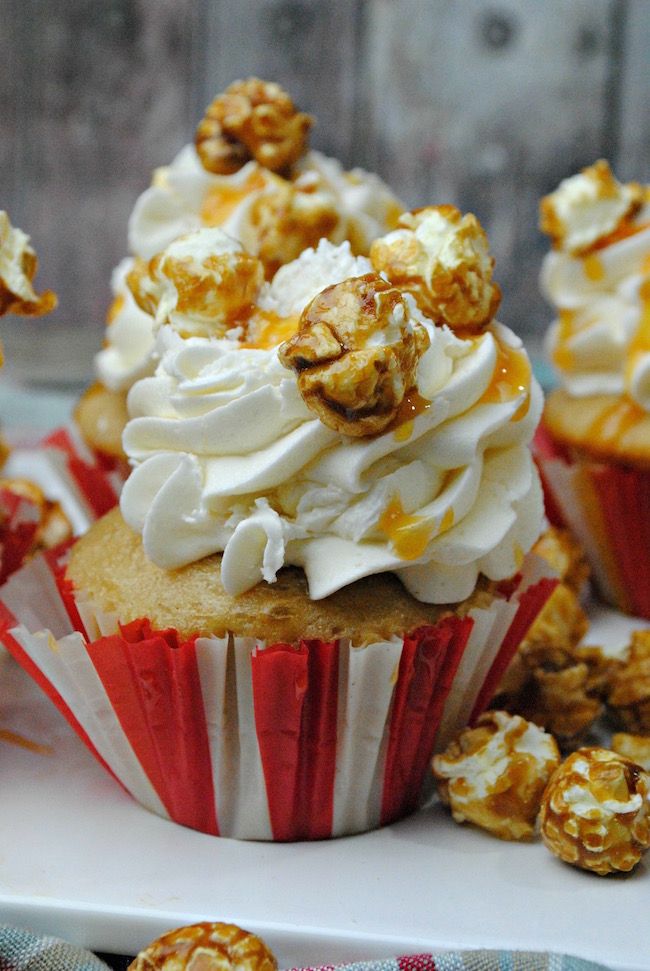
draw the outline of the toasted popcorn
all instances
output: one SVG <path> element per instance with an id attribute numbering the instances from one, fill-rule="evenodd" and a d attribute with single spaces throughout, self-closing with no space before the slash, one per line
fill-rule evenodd
<path id="1" fill-rule="evenodd" d="M 619 732 L 613 733 L 610 744 L 612 751 L 629 759 L 642 767 L 646 772 L 650 772 L 650 737 L 627 733 Z"/>
<path id="2" fill-rule="evenodd" d="M 72 537 L 72 527 L 59 503 L 46 498 L 39 486 L 28 480 L 13 478 L 0 478 L 0 584 L 28 559 L 40 551 L 54 547 Z"/>
<path id="3" fill-rule="evenodd" d="M 525 840 L 533 837 L 543 791 L 552 773 L 560 763 L 559 750 L 553 737 L 519 716 L 500 711 L 489 711 L 480 716 L 475 727 L 464 730 L 445 752 L 433 758 L 433 771 L 441 798 L 451 809 L 453 817 L 459 823 L 467 820 L 503 839 L 512 840 Z"/>
<path id="4" fill-rule="evenodd" d="M 244 251 L 242 245 L 219 229 L 205 228 L 176 240 L 147 264 L 137 259 L 126 280 L 138 305 L 154 317 L 157 325 L 170 324 L 181 336 L 222 337 L 248 315 L 257 298 L 264 279 L 263 266 L 257 258 Z"/>
<path id="5" fill-rule="evenodd" d="M 563 861 L 602 875 L 617 871 L 629 871 L 637 864 L 650 844 L 650 775 L 634 762 L 609 750 L 595 747 L 580 749 L 567 758 L 551 777 L 543 797 L 540 818 L 541 835 L 546 846 Z"/>
<path id="6" fill-rule="evenodd" d="M 51 291 L 46 291 L 39 295 L 33 290 L 32 281 L 37 271 L 37 258 L 26 234 L 19 229 L 12 227 L 7 212 L 0 210 L 0 316 L 10 313 L 26 316 L 38 316 L 48 313 L 56 307 L 57 301 L 56 295 Z"/>
<path id="7" fill-rule="evenodd" d="M 612 173 L 609 164 L 604 160 L 599 160 L 593 165 L 584 169 L 580 173 L 562 181 L 556 190 L 542 199 L 540 205 L 540 229 L 548 235 L 556 248 L 561 248 L 575 255 L 583 255 L 601 240 L 616 230 L 623 221 L 633 216 L 643 203 L 643 188 L 635 183 L 621 184 Z"/>
<path id="8" fill-rule="evenodd" d="M 620 662 L 608 656 L 598 646 L 585 646 L 578 643 L 587 629 L 587 618 L 571 588 L 564 584 L 559 584 L 530 630 L 505 673 L 491 704 L 518 714 L 550 731 L 565 750 L 581 743 L 604 709 L 603 699 L 614 671 Z"/>
<path id="9" fill-rule="evenodd" d="M 277 960 L 260 938 L 232 924 L 202 922 L 173 930 L 155 940 L 139 953 L 129 966 L 128 971 L 231 971 L 277 971 Z"/>
<path id="10" fill-rule="evenodd" d="M 633 631 L 626 660 L 613 675 L 607 697 L 607 704 L 610 711 L 625 728 L 634 733 L 641 734 L 650 734 L 650 630 Z"/>
<path id="11" fill-rule="evenodd" d="M 392 283 L 410 291 L 423 312 L 439 323 L 449 325 L 452 329 L 480 330 L 494 318 L 501 296 L 499 287 L 492 279 L 494 261 L 489 252 L 487 236 L 474 214 L 463 214 L 454 206 L 445 205 L 420 209 L 400 216 L 396 230 L 374 241 L 370 251 L 371 262 L 376 271 L 385 275 Z"/>
<path id="12" fill-rule="evenodd" d="M 248 249 L 257 254 L 264 265 L 267 278 L 271 278 L 280 267 L 296 259 L 307 247 L 316 247 L 320 239 L 332 237 L 340 222 L 336 199 L 332 195 L 322 191 L 307 191 L 294 183 L 280 181 L 272 189 L 259 195 L 253 202 L 248 212 L 245 240 Z"/>
<path id="13" fill-rule="evenodd" d="M 308 133 L 313 121 L 311 116 L 297 111 L 290 97 L 278 84 L 253 78 L 249 78 L 232 84 L 210 104 L 203 119 L 197 127 L 195 141 L 197 152 L 205 169 L 212 173 L 228 175 L 237 171 L 252 157 L 261 165 L 275 172 L 287 171 L 306 151 Z"/>
<path id="14" fill-rule="evenodd" d="M 406 394 L 416 383 L 417 366 L 430 341 L 427 330 L 413 318 L 407 298 L 397 289 L 372 273 L 328 287 L 316 296 L 301 314 L 298 333 L 279 347 L 279 358 L 284 365 L 297 373 L 299 390 L 306 404 L 324 424 L 338 432 L 357 437 L 376 435 L 385 430 L 396 417 Z"/>

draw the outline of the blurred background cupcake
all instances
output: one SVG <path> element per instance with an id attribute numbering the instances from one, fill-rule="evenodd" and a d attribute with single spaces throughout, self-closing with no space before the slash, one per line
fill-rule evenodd
<path id="1" fill-rule="evenodd" d="M 151 316 L 158 363 L 154 373 L 132 385 L 123 444 L 133 466 L 117 508 L 93 525 L 65 556 L 41 560 L 2 588 L 5 645 L 46 690 L 91 748 L 144 806 L 183 824 L 217 835 L 274 840 L 315 839 L 368 830 L 400 818 L 420 806 L 432 751 L 486 707 L 509 661 L 554 587 L 545 561 L 527 555 L 543 529 L 543 497 L 529 446 L 541 412 L 542 394 L 519 338 L 494 318 L 501 299 L 485 234 L 475 217 L 443 205 L 401 215 L 397 228 L 372 243 L 369 259 L 324 239 L 265 280 L 264 263 L 219 228 L 204 228 L 178 239 L 129 275 L 134 299 Z"/>
<path id="2" fill-rule="evenodd" d="M 542 263 L 541 286 L 559 314 L 548 335 L 548 351 L 561 385 L 548 396 L 543 417 L 540 459 L 549 500 L 549 512 L 570 527 L 581 542 L 591 563 L 593 579 L 602 597 L 624 611 L 650 618 L 650 336 L 650 190 L 636 183 L 619 183 L 606 161 L 600 161 L 567 179 L 541 203 L 541 227 L 551 238 L 553 248 Z"/>

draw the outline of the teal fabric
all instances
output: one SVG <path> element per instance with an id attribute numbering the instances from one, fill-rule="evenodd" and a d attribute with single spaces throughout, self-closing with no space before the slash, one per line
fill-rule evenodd
<path id="1" fill-rule="evenodd" d="M 325 966 L 317 971 L 609 971 L 605 966 L 567 955 L 532 952 L 521 952 L 486 950 L 472 950 L 410 955 L 378 961 L 359 962 L 335 966 Z M 85 949 L 69 944 L 55 937 L 41 935 L 26 929 L 7 925 L 0 925 L 0 971 L 111 971 L 105 963 Z M 311 971 L 311 969 L 292 969 L 292 971 Z"/>

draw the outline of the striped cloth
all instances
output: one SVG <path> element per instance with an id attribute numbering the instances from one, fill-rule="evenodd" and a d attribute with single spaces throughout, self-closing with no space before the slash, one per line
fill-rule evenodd
<path id="1" fill-rule="evenodd" d="M 407 956 L 377 961 L 359 962 L 342 965 L 325 965 L 317 968 L 295 969 L 290 971 L 609 971 L 602 965 L 565 955 L 536 952 L 523 952 L 484 950 L 471 950 Z M 7 925 L 0 925 L 0 971 L 110 971 L 109 967 L 90 952 L 54 937 L 40 935 L 28 930 Z"/>

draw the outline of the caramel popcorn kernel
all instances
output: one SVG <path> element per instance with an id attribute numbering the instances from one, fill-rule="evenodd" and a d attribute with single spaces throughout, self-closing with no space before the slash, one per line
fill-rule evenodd
<path id="1" fill-rule="evenodd" d="M 486 234 L 474 214 L 463 214 L 453 205 L 424 208 L 403 214 L 398 221 L 398 229 L 373 242 L 369 256 L 375 270 L 386 275 L 392 283 L 410 291 L 423 312 L 437 322 L 460 330 L 480 330 L 493 319 L 501 299 L 500 289 L 492 279 L 494 261 L 489 252 Z"/>
<path id="2" fill-rule="evenodd" d="M 222 971 L 277 971 L 277 960 L 260 938 L 234 925 L 222 923 L 202 922 L 173 930 L 157 939 L 140 952 L 130 965 L 128 971 L 179 971 L 192 968 L 209 970 L 218 968 Z"/>
<path id="3" fill-rule="evenodd" d="M 306 307 L 301 316 L 298 333 L 279 348 L 279 357 L 283 364 L 297 373 L 300 392 L 306 404 L 328 427 L 345 434 L 360 437 L 380 434 L 394 420 L 407 392 L 415 385 L 418 361 L 430 343 L 426 328 L 411 319 L 410 309 L 401 292 L 374 274 L 367 274 L 326 288 Z"/>
<path id="4" fill-rule="evenodd" d="M 57 296 L 51 291 L 45 291 L 39 296 L 33 289 L 32 282 L 37 270 L 37 256 L 29 241 L 29 237 L 19 229 L 12 226 L 5 211 L 0 210 L 0 316 L 10 313 L 25 316 L 40 316 L 53 310 L 57 304 Z"/>
<path id="5" fill-rule="evenodd" d="M 540 815 L 541 833 L 544 843 L 554 854 L 567 863 L 603 875 L 617 871 L 629 871 L 637 864 L 650 843 L 650 775 L 629 759 L 603 748 L 582 748 L 571 755 L 553 774 L 544 793 Z"/>
<path id="6" fill-rule="evenodd" d="M 642 767 L 645 771 L 650 772 L 650 737 L 627 733 L 620 732 L 612 734 L 611 743 L 611 747 L 612 751 L 629 759 Z"/>
<path id="7" fill-rule="evenodd" d="M 580 173 L 562 181 L 556 190 L 542 199 L 540 203 L 540 229 L 549 236 L 554 248 L 563 248 L 574 255 L 584 255 L 625 221 L 633 217 L 643 203 L 644 189 L 636 183 L 622 184 L 615 178 L 607 161 L 601 159 L 591 166 L 584 168 Z"/>
<path id="8" fill-rule="evenodd" d="M 140 308 L 154 316 L 158 324 L 170 323 L 182 336 L 224 336 L 228 330 L 247 317 L 257 298 L 264 277 L 262 263 L 219 229 L 205 228 L 177 240 L 146 264 L 137 260 L 127 277 L 127 283 Z"/>
<path id="9" fill-rule="evenodd" d="M 256 197 L 249 209 L 244 241 L 250 251 L 256 253 L 264 265 L 266 278 L 271 279 L 279 267 L 294 260 L 308 247 L 316 247 L 321 238 L 330 238 L 339 226 L 340 220 L 335 199 L 330 194 L 322 192 L 308 192 L 293 184 L 284 181 Z"/>
<path id="10" fill-rule="evenodd" d="M 650 734 L 650 630 L 639 630 L 633 632 L 626 661 L 613 674 L 607 699 L 608 707 L 622 725 L 631 732 L 641 734 Z"/>
<path id="11" fill-rule="evenodd" d="M 203 165 L 210 172 L 226 175 L 234 173 L 253 157 L 261 165 L 275 172 L 287 171 L 306 150 L 308 132 L 313 122 L 312 116 L 297 111 L 288 94 L 277 84 L 253 78 L 232 83 L 223 94 L 218 95 L 208 107 L 204 118 L 198 125 L 195 138 L 196 149 Z"/>
<path id="12" fill-rule="evenodd" d="M 450 806 L 453 817 L 457 822 L 469 821 L 503 839 L 518 840 L 532 839 L 543 791 L 551 774 L 559 766 L 560 756 L 555 740 L 541 729 L 518 716 L 501 711 L 489 711 L 480 716 L 475 727 L 464 730 L 445 752 L 434 757 L 433 772 L 438 784 L 438 791 L 444 803 Z"/>

